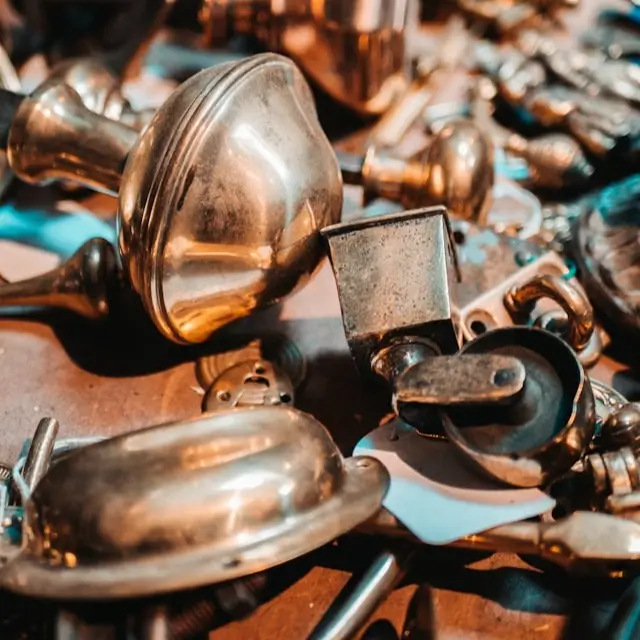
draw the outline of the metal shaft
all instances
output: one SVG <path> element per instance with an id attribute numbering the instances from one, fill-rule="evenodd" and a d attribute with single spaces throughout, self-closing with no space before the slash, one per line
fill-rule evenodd
<path id="1" fill-rule="evenodd" d="M 7 140 L 7 155 L 11 169 L 20 179 L 32 184 L 45 184 L 51 181 L 68 180 L 99 191 L 117 195 L 120 189 L 123 172 L 130 152 L 137 142 L 140 133 L 125 125 L 93 112 L 86 107 L 79 94 L 69 86 L 53 82 L 45 82 L 20 103 L 10 124 Z"/>
<path id="2" fill-rule="evenodd" d="M 405 575 L 407 567 L 413 554 L 404 548 L 392 551 L 386 550 L 379 554 L 361 577 L 352 577 L 310 635 L 308 640 L 346 640 L 354 636 L 378 607 Z"/>
<path id="3" fill-rule="evenodd" d="M 561 566 L 573 568 L 596 575 L 610 575 L 613 570 L 618 575 L 635 574 L 637 564 L 640 560 L 638 541 L 640 537 L 640 523 L 603 513 L 588 511 L 576 511 L 570 516 L 550 523 L 530 521 L 523 521 L 498 526 L 486 531 L 459 539 L 449 546 L 523 554 L 539 555 Z M 388 511 L 382 508 L 373 518 L 358 527 L 358 532 L 419 541 Z"/>
<path id="4" fill-rule="evenodd" d="M 27 454 L 23 472 L 24 481 L 32 491 L 48 470 L 57 434 L 59 429 L 59 425 L 58 421 L 52 418 L 44 418 L 39 422 Z"/>

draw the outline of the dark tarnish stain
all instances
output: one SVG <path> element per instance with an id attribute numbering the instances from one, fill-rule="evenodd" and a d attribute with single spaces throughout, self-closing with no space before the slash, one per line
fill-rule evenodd
<path id="1" fill-rule="evenodd" d="M 181 194 L 177 204 L 177 211 L 181 211 L 185 201 L 188 192 L 193 182 L 195 175 L 196 170 L 194 166 L 191 166 L 188 171 L 185 181 L 184 187 Z"/>

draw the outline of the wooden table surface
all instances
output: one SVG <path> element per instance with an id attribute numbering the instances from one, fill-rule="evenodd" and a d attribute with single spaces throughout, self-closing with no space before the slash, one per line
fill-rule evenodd
<path id="1" fill-rule="evenodd" d="M 0 319 L 0 459 L 12 462 L 42 416 L 55 416 L 61 424 L 61 435 L 111 435 L 158 423 L 198 415 L 203 395 L 195 375 L 195 359 L 204 353 L 225 349 L 224 337 L 202 348 L 180 348 L 161 339 L 142 313 L 133 312 L 122 322 L 96 326 L 63 313 Z M 472 554 L 449 549 L 426 549 L 405 581 L 380 607 L 372 620 L 388 619 L 400 633 L 417 585 L 431 584 L 435 611 L 436 638 L 443 640 L 597 638 L 622 585 L 574 579 L 557 570 L 544 571 L 518 557 L 501 554 Z M 260 313 L 238 327 L 241 332 L 279 331 L 294 340 L 308 360 L 308 376 L 296 399 L 296 406 L 317 416 L 329 429 L 344 452 L 348 454 L 359 438 L 376 426 L 385 409 L 385 400 L 363 389 L 352 364 L 343 333 L 335 285 L 329 265 L 325 262 L 311 283 L 283 304 Z M 350 576 L 350 570 L 364 567 L 384 541 L 368 539 L 349 542 L 344 548 L 325 550 L 290 566 L 290 575 L 301 577 L 245 620 L 224 625 L 209 635 L 216 640 L 295 640 L 305 638 Z M 44 270 L 57 260 L 50 253 L 0 240 L 0 272 L 14 278 Z M 0 593 L 0 637 L 21 637 L 1 623 L 16 602 L 30 610 L 40 604 L 24 602 Z M 632 381 L 634 376 L 621 365 L 607 360 L 596 369 L 596 377 L 611 379 L 612 372 L 618 371 L 617 381 Z M 104 197 L 92 197 L 86 204 L 90 210 L 109 220 L 114 203 Z"/>

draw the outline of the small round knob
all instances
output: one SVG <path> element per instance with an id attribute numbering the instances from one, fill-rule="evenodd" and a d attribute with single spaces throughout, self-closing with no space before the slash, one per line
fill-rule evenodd
<path id="1" fill-rule="evenodd" d="M 601 443 L 603 449 L 614 450 L 623 447 L 631 447 L 635 449 L 639 447 L 640 443 L 640 407 L 633 403 L 629 403 L 610 413 L 603 425 L 601 433 Z"/>
<path id="2" fill-rule="evenodd" d="M 474 122 L 467 120 L 456 120 L 445 125 L 434 138 L 428 150 L 421 160 L 425 167 L 423 174 L 426 181 L 421 184 L 414 182 L 408 186 L 407 193 L 410 201 L 417 197 L 421 189 L 432 204 L 443 204 L 454 214 L 461 218 L 481 223 L 485 222 L 491 205 L 491 195 L 494 179 L 493 145 Z"/>
<path id="3" fill-rule="evenodd" d="M 409 160 L 395 156 L 384 149 L 373 145 L 369 148 L 362 163 L 361 178 L 365 193 L 365 202 L 377 197 L 399 202 L 408 209 L 418 208 L 434 205 L 443 205 L 455 216 L 482 224 L 488 215 L 491 203 L 494 178 L 493 144 L 472 120 L 457 120 L 449 123 L 438 132 L 427 149 Z"/>

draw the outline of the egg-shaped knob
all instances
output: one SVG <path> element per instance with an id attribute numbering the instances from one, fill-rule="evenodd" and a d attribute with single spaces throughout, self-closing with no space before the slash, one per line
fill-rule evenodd
<path id="1" fill-rule="evenodd" d="M 129 154 L 120 189 L 120 251 L 132 284 L 161 332 L 177 342 L 200 342 L 224 325 L 286 295 L 314 270 L 322 254 L 318 230 L 338 220 L 342 209 L 342 180 L 336 157 L 318 121 L 311 91 L 294 62 L 275 54 L 264 54 L 200 72 L 184 83 L 161 108 Z"/>

